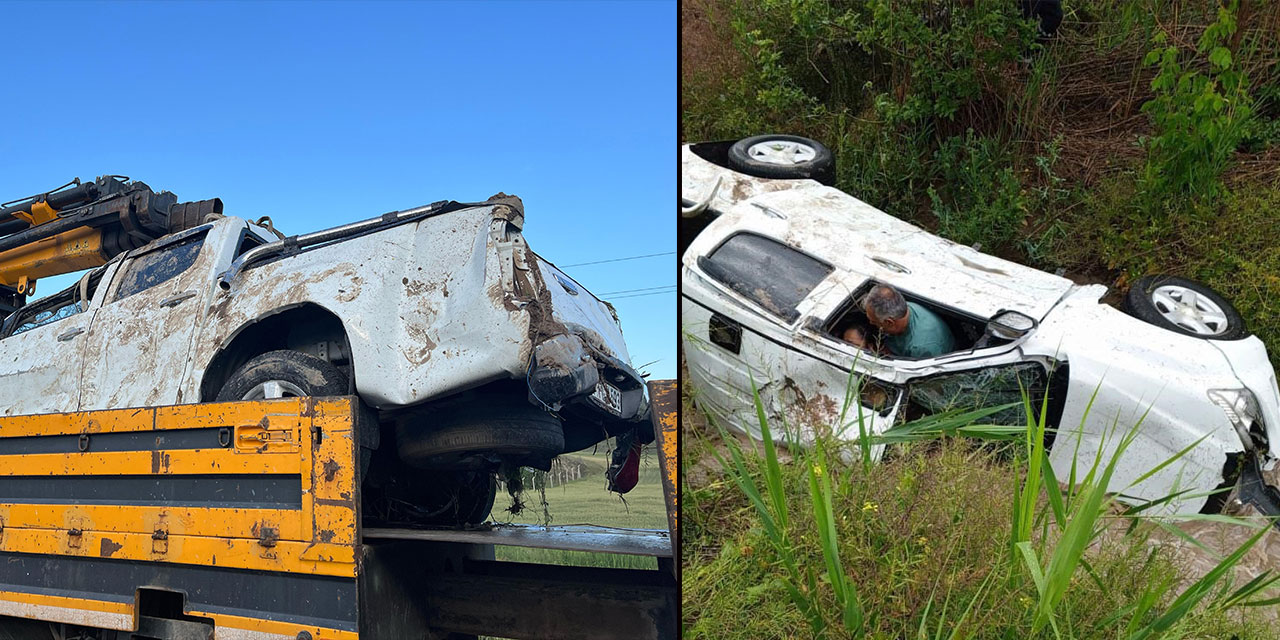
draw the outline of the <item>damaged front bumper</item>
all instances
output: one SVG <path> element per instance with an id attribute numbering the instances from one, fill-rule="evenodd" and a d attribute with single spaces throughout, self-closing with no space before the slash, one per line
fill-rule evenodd
<path id="1" fill-rule="evenodd" d="M 1254 507 L 1261 515 L 1271 518 L 1280 518 L 1280 492 L 1276 486 L 1268 484 L 1263 465 L 1258 456 L 1251 455 L 1246 458 L 1242 465 L 1240 476 L 1236 488 L 1236 498 L 1240 503 Z M 1280 528 L 1280 519 L 1273 522 L 1276 526 Z M 1273 465 L 1280 464 L 1280 461 L 1272 461 Z"/>

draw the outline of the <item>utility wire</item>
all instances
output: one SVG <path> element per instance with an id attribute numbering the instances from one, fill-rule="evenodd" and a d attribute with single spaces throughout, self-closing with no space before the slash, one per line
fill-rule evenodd
<path id="1" fill-rule="evenodd" d="M 675 293 L 675 287 L 673 286 L 667 291 L 660 291 L 645 293 L 640 293 L 621 296 L 614 297 L 609 300 L 610 301 L 631 298 L 642 297 L 656 295 L 665 295 Z"/>
<path id="2" fill-rule="evenodd" d="M 672 252 L 667 252 L 650 254 L 611 259 L 573 264 L 563 265 L 559 268 L 566 268 L 591 265 L 648 258 L 676 254 L 673 250 Z"/>
<path id="3" fill-rule="evenodd" d="M 658 286 L 646 288 L 642 288 L 627 290 L 621 290 L 602 293 L 596 295 L 601 296 L 605 296 L 609 295 L 631 293 L 647 291 L 652 291 L 660 289 L 665 289 L 676 286 L 674 285 L 665 285 L 661 286 Z"/>

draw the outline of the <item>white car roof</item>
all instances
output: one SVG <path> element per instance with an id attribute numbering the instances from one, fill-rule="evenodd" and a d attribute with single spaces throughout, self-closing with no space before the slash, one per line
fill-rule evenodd
<path id="1" fill-rule="evenodd" d="M 718 176 L 725 175 L 712 206 L 724 214 L 705 229 L 688 251 L 690 256 L 706 255 L 732 234 L 747 230 L 778 240 L 834 265 L 843 277 L 832 276 L 842 281 L 876 279 L 933 301 L 988 319 L 1000 310 L 1017 310 L 1039 320 L 1074 286 L 1070 280 L 989 255 L 939 237 L 881 211 L 841 191 L 810 180 L 773 180 L 752 178 L 714 165 L 691 153 L 686 146 L 683 155 L 683 198 L 697 202 L 706 196 Z M 907 273 L 898 272 L 893 265 L 904 267 Z M 813 295 L 823 295 L 822 286 Z"/>

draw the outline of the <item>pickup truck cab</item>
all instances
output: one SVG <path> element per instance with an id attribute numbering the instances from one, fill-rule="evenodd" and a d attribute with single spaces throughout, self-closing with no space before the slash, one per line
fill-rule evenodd
<path id="1" fill-rule="evenodd" d="M 0 329 L 0 416 L 299 396 L 358 395 L 367 418 L 360 430 L 367 495 L 383 495 L 386 504 L 414 503 L 419 517 L 446 509 L 463 522 L 483 520 L 493 502 L 493 472 L 502 464 L 547 468 L 554 456 L 647 427 L 647 404 L 642 378 L 631 366 L 616 311 L 525 245 L 523 206 L 517 197 L 498 196 L 482 203 L 441 202 L 288 239 L 268 226 L 229 216 L 153 241 L 86 274 L 76 285 L 16 310 Z M 387 520 L 406 516 L 383 509 Z"/>

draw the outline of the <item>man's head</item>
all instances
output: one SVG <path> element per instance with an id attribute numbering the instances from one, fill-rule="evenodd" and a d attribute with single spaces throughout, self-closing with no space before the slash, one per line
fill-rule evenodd
<path id="1" fill-rule="evenodd" d="M 871 324 L 879 328 L 883 333 L 891 335 L 900 335 L 908 329 L 908 308 L 905 300 L 897 290 L 887 285 L 876 285 L 867 295 L 864 300 L 864 310 Z"/>

